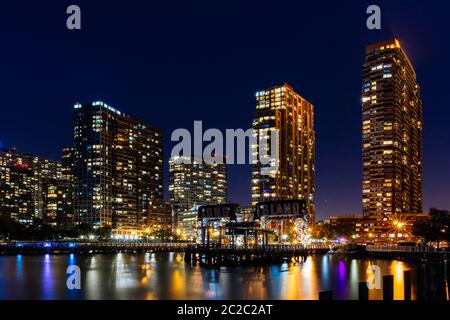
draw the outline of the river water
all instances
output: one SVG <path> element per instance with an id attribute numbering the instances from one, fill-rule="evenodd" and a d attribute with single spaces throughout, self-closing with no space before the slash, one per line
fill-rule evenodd
<path id="1" fill-rule="evenodd" d="M 371 265 L 377 265 L 381 271 L 381 275 L 394 275 L 394 299 L 403 300 L 403 271 L 412 269 L 414 278 L 414 265 L 399 261 L 375 260 L 363 260 L 327 255 L 315 255 L 308 257 L 307 262 L 287 264 L 212 268 L 198 265 L 192 266 L 184 262 L 182 253 L 158 253 L 132 254 L 118 253 L 120 254 L 76 255 L 30 255 L 4 256 L 0 257 L 0 299 L 188 299 L 246 299 L 317 300 L 319 291 L 332 290 L 334 299 L 351 300 L 358 298 L 358 283 L 367 280 L 367 268 Z M 66 283 L 69 276 L 66 272 L 69 265 L 78 265 L 81 271 L 81 290 L 69 290 Z M 381 290 L 370 290 L 370 299 L 381 299 L 382 294 Z M 416 297 L 413 280 L 413 299 Z"/>

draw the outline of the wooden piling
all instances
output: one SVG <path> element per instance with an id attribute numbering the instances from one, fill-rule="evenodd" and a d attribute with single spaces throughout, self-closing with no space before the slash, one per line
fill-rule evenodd
<path id="1" fill-rule="evenodd" d="M 426 293 L 426 289 L 424 277 L 424 271 L 422 266 L 419 266 L 417 269 L 417 286 L 416 290 L 417 299 L 420 300 L 426 300 L 427 296 Z"/>
<path id="2" fill-rule="evenodd" d="M 412 285 L 411 271 L 407 270 L 409 271 L 404 271 L 403 280 L 404 278 L 404 300 L 407 301 L 411 300 L 411 283 Z"/>
<path id="3" fill-rule="evenodd" d="M 367 284 L 367 282 L 360 282 L 359 285 L 359 300 L 364 301 L 369 300 L 369 290 Z"/>
<path id="4" fill-rule="evenodd" d="M 186 251 L 185 254 L 184 259 L 186 263 L 191 263 L 192 259 L 192 252 L 190 251 Z"/>
<path id="5" fill-rule="evenodd" d="M 394 290 L 393 286 L 394 282 L 394 278 L 393 275 L 386 275 L 388 276 L 383 276 L 383 300 L 388 301 L 393 301 L 394 295 L 393 296 Z"/>
<path id="6" fill-rule="evenodd" d="M 441 279 L 437 279 L 436 288 L 436 300 L 439 301 L 446 301 L 447 299 L 446 284 L 445 280 Z"/>
<path id="7" fill-rule="evenodd" d="M 333 300 L 333 292 L 331 291 L 321 291 L 323 292 L 319 292 L 319 300 L 324 301 L 328 301 Z"/>

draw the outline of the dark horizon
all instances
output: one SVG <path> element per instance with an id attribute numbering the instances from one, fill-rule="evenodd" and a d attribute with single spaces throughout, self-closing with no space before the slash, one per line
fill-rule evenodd
<path id="1" fill-rule="evenodd" d="M 450 35 L 450 26 L 445 22 L 450 3 L 429 4 L 424 1 L 378 1 L 382 11 L 382 31 L 369 31 L 365 24 L 368 1 L 340 4 L 329 1 L 314 3 L 251 1 L 245 3 L 215 2 L 152 4 L 142 1 L 131 1 L 125 6 L 120 3 L 77 1 L 82 11 L 82 31 L 68 31 L 65 26 L 67 0 L 56 4 L 45 1 L 38 4 L 28 4 L 26 13 L 20 4 L 8 2 L 1 14 L 0 29 L 5 48 L 0 54 L 3 76 L 0 82 L 3 106 L 0 121 L 0 148 L 16 147 L 18 151 L 58 160 L 63 147 L 72 143 L 73 108 L 74 103 L 101 100 L 131 116 L 163 129 L 165 145 L 165 190 L 167 199 L 168 179 L 168 159 L 172 145 L 170 135 L 175 128 L 192 129 L 194 120 L 202 120 L 204 128 L 235 129 L 249 129 L 256 104 L 254 95 L 258 90 L 286 82 L 315 106 L 317 193 L 318 220 L 333 215 L 360 214 L 362 169 L 361 150 L 361 75 L 365 46 L 384 40 L 398 38 L 413 64 L 421 87 L 424 113 L 424 212 L 431 207 L 450 208 L 450 173 L 448 169 L 450 134 L 446 120 L 450 115 L 446 96 L 446 75 L 450 69 L 450 44 L 444 40 Z M 250 203 L 251 169 L 247 166 L 229 166 L 229 201 L 246 205 Z"/>

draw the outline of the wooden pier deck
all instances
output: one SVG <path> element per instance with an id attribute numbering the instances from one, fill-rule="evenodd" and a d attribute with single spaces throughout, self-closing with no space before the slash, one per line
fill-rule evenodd
<path id="1" fill-rule="evenodd" d="M 255 262 L 292 261 L 290 260 L 300 261 L 305 260 L 308 255 L 315 254 L 324 254 L 329 251 L 329 247 L 325 245 L 314 245 L 310 246 L 294 245 L 277 245 L 241 246 L 223 245 L 219 246 L 213 245 L 208 246 L 202 245 L 189 245 L 185 250 L 185 261 L 189 263 L 194 263 L 199 262 L 205 264 L 235 264 Z"/>

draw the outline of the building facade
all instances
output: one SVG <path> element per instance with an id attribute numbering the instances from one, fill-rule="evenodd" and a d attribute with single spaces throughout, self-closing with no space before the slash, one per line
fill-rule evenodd
<path id="1" fill-rule="evenodd" d="M 197 159 L 189 160 L 191 164 L 181 163 L 180 158 L 175 159 L 171 158 L 169 162 L 170 180 L 169 190 L 170 202 L 174 215 L 175 225 L 183 239 L 194 239 L 196 236 L 195 228 L 196 220 L 196 211 L 199 206 L 206 205 L 227 204 L 227 173 L 226 164 L 207 164 Z"/>
<path id="2" fill-rule="evenodd" d="M 70 228 L 73 214 L 72 203 L 73 186 L 70 180 L 66 180 L 62 173 L 62 162 L 50 160 L 34 156 L 20 153 L 13 150 L 0 151 L 0 214 L 23 224 L 38 224 L 45 223 L 50 225 L 56 229 L 65 229 Z"/>
<path id="3" fill-rule="evenodd" d="M 363 174 L 363 213 L 366 219 L 365 228 L 368 237 L 380 242 L 388 237 L 389 222 L 392 216 L 408 213 L 414 214 L 422 212 L 422 187 L 423 183 L 422 168 L 422 128 L 423 124 L 422 115 L 422 104 L 419 87 L 414 69 L 407 55 L 397 39 L 371 45 L 366 48 L 366 56 L 363 68 L 362 100 Z"/>
<path id="4" fill-rule="evenodd" d="M 72 181 L 63 179 L 46 179 L 42 185 L 44 209 L 43 214 L 43 222 L 48 225 L 52 226 L 56 230 L 69 230 L 73 228 L 74 224 L 73 194 L 73 185 Z"/>
<path id="5" fill-rule="evenodd" d="M 159 231 L 169 231 L 167 232 L 173 231 L 173 216 L 172 207 L 169 202 L 164 202 L 159 206 L 151 210 L 148 216 L 148 224 L 147 222 L 148 229 L 148 233 L 153 233 Z"/>
<path id="6" fill-rule="evenodd" d="M 254 220 L 254 215 L 255 209 L 251 206 L 241 206 L 240 209 L 240 211 L 238 215 L 238 221 L 243 222 L 253 222 Z"/>
<path id="7" fill-rule="evenodd" d="M 291 86 L 285 84 L 262 90 L 256 93 L 256 112 L 253 122 L 253 129 L 257 143 L 253 145 L 253 154 L 260 160 L 259 145 L 260 138 L 264 137 L 270 140 L 270 131 L 277 129 L 279 138 L 278 146 L 278 171 L 273 171 L 274 164 L 263 165 L 259 160 L 254 161 L 252 173 L 252 204 L 255 205 L 259 202 L 275 200 L 292 200 L 305 199 L 307 203 L 307 209 L 311 221 L 315 220 L 316 209 L 315 204 L 316 193 L 315 184 L 315 141 L 314 118 L 314 106 L 294 91 Z"/>
<path id="8" fill-rule="evenodd" d="M 163 160 L 162 131 L 130 117 L 102 102 L 95 102 L 75 105 L 74 147 L 73 145 L 75 197 L 74 203 L 76 223 L 86 223 L 91 225 L 95 228 L 102 227 L 109 227 L 123 233 L 139 231 L 146 227 L 148 216 L 151 210 L 162 204 L 163 200 Z"/>
<path id="9" fill-rule="evenodd" d="M 4 217 L 12 219 L 17 222 L 25 224 L 32 224 L 35 218 L 35 207 L 34 198 L 35 182 L 34 173 L 29 163 L 19 160 L 15 151 L 0 151 L 0 215 Z"/>
<path id="10" fill-rule="evenodd" d="M 337 230 L 349 235 L 354 241 L 358 241 L 358 240 L 363 238 L 364 234 L 364 217 L 361 215 L 344 215 L 340 216 L 331 216 L 329 219 L 329 223 L 333 229 Z"/>

